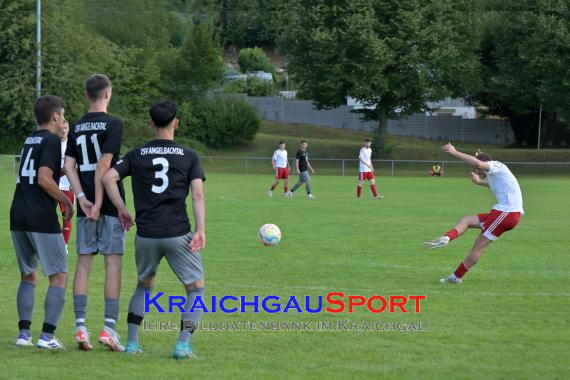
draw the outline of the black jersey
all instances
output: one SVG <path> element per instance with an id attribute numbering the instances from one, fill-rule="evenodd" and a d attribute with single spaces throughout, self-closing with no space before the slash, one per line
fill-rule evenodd
<path id="1" fill-rule="evenodd" d="M 300 149 L 297 153 L 295 158 L 299 160 L 299 172 L 303 172 L 308 170 L 308 166 L 309 156 L 308 152 L 305 150 Z"/>
<path id="2" fill-rule="evenodd" d="M 10 211 L 10 231 L 17 231 L 35 232 L 44 233 L 61 233 L 58 217 L 56 210 L 57 201 L 45 192 L 38 184 L 39 167 L 47 167 L 52 169 L 55 183 L 59 182 L 61 172 L 60 168 L 61 156 L 61 139 L 47 130 L 38 130 L 27 137 L 23 148 L 18 172 L 17 183 Z"/>
<path id="3" fill-rule="evenodd" d="M 66 155 L 75 158 L 78 166 L 80 182 L 87 199 L 95 203 L 95 174 L 97 163 L 102 154 L 113 154 L 111 168 L 119 159 L 120 150 L 124 127 L 122 121 L 103 112 L 93 112 L 85 114 L 70 130 L 66 153 Z M 105 193 L 100 212 L 104 215 L 117 216 L 117 210 Z M 119 182 L 119 189 L 122 197 L 124 200 L 124 191 L 123 184 Z M 78 207 L 78 217 L 84 217 L 85 215 L 80 207 Z"/>
<path id="4" fill-rule="evenodd" d="M 153 140 L 142 147 L 134 149 L 125 155 L 114 167 L 122 179 L 128 176 L 132 176 L 132 186 L 136 215 L 137 234 L 142 237 L 151 238 L 164 238 L 181 236 L 189 232 L 191 228 L 187 212 L 186 199 L 189 193 L 191 181 L 195 179 L 206 179 L 198 156 L 194 150 L 185 147 L 171 140 Z"/>

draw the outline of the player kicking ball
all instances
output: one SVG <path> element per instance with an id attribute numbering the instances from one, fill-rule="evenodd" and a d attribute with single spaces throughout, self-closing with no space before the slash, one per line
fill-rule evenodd
<path id="1" fill-rule="evenodd" d="M 272 159 L 272 166 L 275 173 L 275 180 L 270 189 L 268 193 L 269 197 L 273 197 L 273 192 L 278 185 L 280 180 L 284 180 L 284 194 L 288 193 L 289 171 L 289 164 L 287 151 L 285 150 L 286 146 L 285 141 L 280 141 L 277 149 L 274 153 Z"/>
<path id="2" fill-rule="evenodd" d="M 478 262 L 485 249 L 505 232 L 513 229 L 518 225 L 521 215 L 524 214 L 521 189 L 516 179 L 507 166 L 500 162 L 492 160 L 490 156 L 481 152 L 473 156 L 457 151 L 454 146 L 450 143 L 442 147 L 442 150 L 462 160 L 474 169 L 471 175 L 471 180 L 477 185 L 489 187 L 496 197 L 497 202 L 489 213 L 474 215 L 465 217 L 451 230 L 444 235 L 433 240 L 424 242 L 424 247 L 428 249 L 441 248 L 447 246 L 449 242 L 464 234 L 468 228 L 476 228 L 481 229 L 481 233 L 476 240 L 471 251 L 451 275 L 439 281 L 443 283 L 460 284 L 464 275 Z M 486 176 L 486 180 L 481 179 Z"/>
<path id="3" fill-rule="evenodd" d="M 47 95 L 38 98 L 34 105 L 34 111 L 38 126 L 37 130 L 29 135 L 25 141 L 18 172 L 17 183 L 10 212 L 10 230 L 21 275 L 21 280 L 17 294 L 17 307 L 19 318 L 19 335 L 16 341 L 16 346 L 32 346 L 31 323 L 35 297 L 35 288 L 38 277 L 38 260 L 41 264 L 44 273 L 49 279 L 49 285 L 44 303 L 45 313 L 41 336 L 37 342 L 37 347 L 52 350 L 63 349 L 63 344 L 53 335 L 63 310 L 67 280 L 67 261 L 66 248 L 56 209 L 57 202 L 64 204 L 63 219 L 65 224 L 70 221 L 73 213 L 73 205 L 70 200 L 59 188 L 58 184 L 61 173 L 61 147 L 58 135 L 61 131 L 64 120 L 64 104 L 58 97 Z"/>
<path id="4" fill-rule="evenodd" d="M 285 193 L 285 196 L 291 198 L 296 190 L 305 183 L 307 195 L 310 200 L 315 198 L 311 191 L 311 179 L 308 171 L 310 170 L 312 174 L 316 174 L 309 162 L 309 154 L 307 151 L 308 145 L 307 141 L 303 140 L 300 144 L 300 148 L 296 155 L 296 170 L 299 177 L 297 183 L 293 186 L 291 190 Z"/>
<path id="5" fill-rule="evenodd" d="M 374 170 L 371 159 L 372 153 L 371 145 L 372 143 L 370 139 L 365 139 L 362 147 L 360 150 L 358 158 L 359 158 L 359 182 L 357 188 L 357 198 L 361 198 L 363 185 L 366 180 L 370 180 L 370 186 L 375 199 L 380 199 L 384 197 L 378 195 L 375 181 Z"/>
<path id="6" fill-rule="evenodd" d="M 145 294 L 150 295 L 154 287 L 156 273 L 162 258 L 166 258 L 168 264 L 185 287 L 187 295 L 187 302 L 181 315 L 182 324 L 179 338 L 172 355 L 177 359 L 195 358 L 189 340 L 202 314 L 202 309 L 190 310 L 196 299 L 204 297 L 204 275 L 200 251 L 205 245 L 205 207 L 203 185 L 205 178 L 198 155 L 192 150 L 174 142 L 174 132 L 178 127 L 179 122 L 176 116 L 177 109 L 174 103 L 167 101 L 155 104 L 150 110 L 151 122 L 155 130 L 155 139 L 140 148 L 131 151 L 106 174 L 103 181 L 110 199 L 118 210 L 120 220 L 127 230 L 133 222 L 119 191 L 118 182 L 131 175 L 136 216 L 137 232 L 135 243 L 135 258 L 138 275 L 138 284 L 130 301 L 127 320 L 128 324 L 128 335 L 125 352 L 134 354 L 143 353 L 138 338 L 138 331 L 144 317 Z M 195 222 L 195 230 L 193 234 L 187 213 L 186 200 L 191 189 L 192 205 Z"/>

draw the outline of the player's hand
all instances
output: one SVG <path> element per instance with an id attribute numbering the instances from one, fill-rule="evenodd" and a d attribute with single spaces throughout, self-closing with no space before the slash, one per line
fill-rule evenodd
<path id="1" fill-rule="evenodd" d="M 311 171 L 314 176 L 315 174 L 315 170 L 311 168 Z"/>
<path id="2" fill-rule="evenodd" d="M 134 225 L 134 221 L 131 215 L 126 207 L 125 208 L 119 209 L 118 212 L 118 217 L 122 226 L 124 231 L 129 231 L 132 226 Z"/>
<path id="3" fill-rule="evenodd" d="M 99 219 L 100 215 L 100 206 L 98 206 L 94 204 L 91 208 L 91 212 L 87 215 L 87 218 L 91 220 L 96 221 Z"/>
<path id="4" fill-rule="evenodd" d="M 371 165 L 370 170 L 371 168 L 371 172 L 374 172 L 374 169 Z"/>
<path id="5" fill-rule="evenodd" d="M 74 211 L 74 206 L 72 202 L 68 199 L 65 203 L 64 207 L 64 211 L 62 214 L 64 223 L 71 221 L 73 215 L 75 210 Z"/>
<path id="6" fill-rule="evenodd" d="M 275 166 L 272 166 L 274 172 L 275 171 L 277 170 Z"/>
<path id="7" fill-rule="evenodd" d="M 456 152 L 456 150 L 454 146 L 449 142 L 449 143 L 445 145 L 442 147 L 442 151 L 452 154 Z"/>
<path id="8" fill-rule="evenodd" d="M 472 182 L 478 185 L 481 183 L 481 179 L 479 175 L 474 172 L 471 172 L 470 175 Z"/>
<path id="9" fill-rule="evenodd" d="M 84 196 L 78 199 L 78 201 L 79 205 L 83 212 L 86 216 L 90 215 L 91 211 L 92 206 L 93 208 L 93 203 L 90 201 Z"/>
<path id="10" fill-rule="evenodd" d="M 206 244 L 206 240 L 205 233 L 202 231 L 195 231 L 193 235 L 192 241 L 190 243 L 190 247 L 191 251 L 195 253 L 199 253 L 200 250 L 204 248 Z"/>

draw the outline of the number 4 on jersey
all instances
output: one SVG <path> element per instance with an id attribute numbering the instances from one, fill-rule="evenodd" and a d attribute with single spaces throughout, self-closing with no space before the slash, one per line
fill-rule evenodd
<path id="1" fill-rule="evenodd" d="M 20 177 L 24 177 L 28 177 L 29 181 L 29 184 L 32 185 L 37 173 L 34 167 L 35 160 L 30 158 L 32 154 L 33 148 L 30 148 L 27 154 L 25 159 L 21 170 Z M 18 183 L 19 181 L 20 178 L 18 178 Z"/>

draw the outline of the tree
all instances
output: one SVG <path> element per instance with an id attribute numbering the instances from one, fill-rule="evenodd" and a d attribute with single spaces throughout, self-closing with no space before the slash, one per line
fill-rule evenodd
<path id="1" fill-rule="evenodd" d="M 179 100 L 193 100 L 201 97 L 214 85 L 221 83 L 223 72 L 223 61 L 221 51 L 207 25 L 201 24 L 194 27 L 181 48 L 172 50 L 163 57 L 163 73 L 162 71 L 163 85 L 162 90 Z"/>
<path id="2" fill-rule="evenodd" d="M 351 96 L 371 107 L 363 111 L 366 118 L 379 121 L 379 144 L 381 149 L 385 141 L 387 119 L 425 110 L 427 102 L 462 92 L 464 87 L 474 76 L 476 61 L 473 51 L 476 36 L 470 18 L 472 9 L 469 1 L 435 0 L 428 1 L 412 0 L 404 2 L 393 0 L 342 0 L 333 2 L 322 0 L 298 0 L 294 8 L 296 17 L 291 24 L 290 31 L 283 36 L 282 45 L 288 55 L 289 69 L 295 76 L 305 96 L 313 100 L 318 108 L 330 108 L 346 104 L 346 97 Z"/>
<path id="3" fill-rule="evenodd" d="M 0 129 L 0 152 L 15 153 L 21 148 L 22 141 L 33 128 L 35 124 L 32 107 L 35 96 L 34 78 L 35 56 L 35 19 L 33 11 L 35 2 L 31 0 L 14 2 L 9 0 L 1 0 L 0 5 L 0 73 L 0 110 L 3 125 Z"/>
<path id="4" fill-rule="evenodd" d="M 542 0 L 536 1 L 518 1 L 509 0 L 498 3 L 490 3 L 491 9 L 487 12 L 480 46 L 481 66 L 480 72 L 481 82 L 473 92 L 473 99 L 489 107 L 489 112 L 498 115 L 509 118 L 518 143 L 524 145 L 531 143 L 536 147 L 539 109 L 543 108 L 544 131 L 551 140 L 562 140 L 565 128 L 560 121 L 570 119 L 570 44 L 570 8 L 567 2 Z"/>

